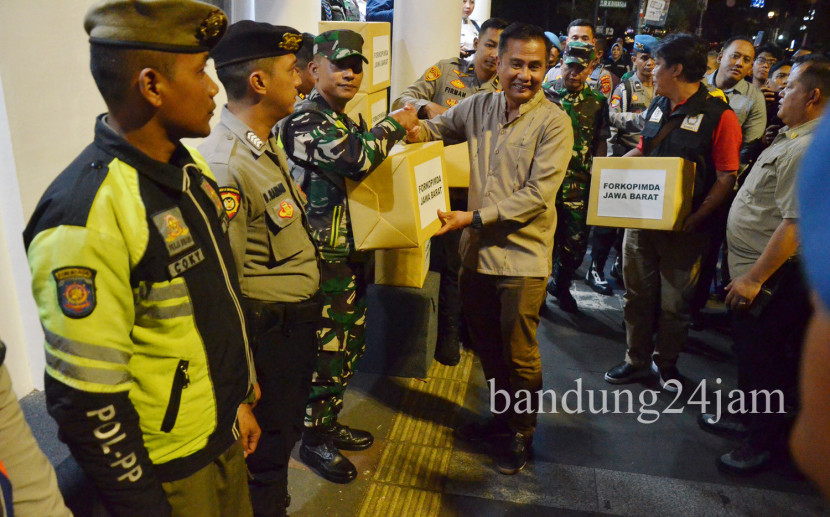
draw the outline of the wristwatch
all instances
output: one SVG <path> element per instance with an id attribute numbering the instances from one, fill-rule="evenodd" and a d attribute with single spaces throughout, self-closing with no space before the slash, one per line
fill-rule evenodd
<path id="1" fill-rule="evenodd" d="M 471 227 L 478 230 L 483 228 L 483 224 L 480 213 L 477 209 L 473 213 Z"/>

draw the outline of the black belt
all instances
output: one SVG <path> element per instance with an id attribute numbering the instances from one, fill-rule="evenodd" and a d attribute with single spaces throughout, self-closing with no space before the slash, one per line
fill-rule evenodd
<path id="1" fill-rule="evenodd" d="M 270 302 L 242 297 L 242 300 L 249 329 L 254 336 L 265 330 L 280 326 L 287 322 L 294 323 L 304 323 L 318 321 L 322 315 L 322 296 L 319 291 L 307 300 L 296 302 Z"/>

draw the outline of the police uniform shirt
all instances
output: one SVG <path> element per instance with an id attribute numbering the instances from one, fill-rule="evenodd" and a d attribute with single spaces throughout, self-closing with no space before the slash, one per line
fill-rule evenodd
<path id="1" fill-rule="evenodd" d="M 649 87 L 645 86 L 636 74 L 617 85 L 609 102 L 609 112 L 611 127 L 611 136 L 608 150 L 609 156 L 621 156 L 638 145 L 645 122 L 644 115 L 653 98 L 653 86 Z"/>
<path id="2" fill-rule="evenodd" d="M 431 67 L 412 85 L 405 90 L 401 94 L 392 104 L 392 110 L 403 108 L 408 103 L 414 106 L 419 110 L 431 101 L 448 109 L 454 106 L 462 100 L 479 92 L 491 92 L 499 90 L 497 73 L 488 81 L 481 83 L 476 75 L 473 59 L 465 60 L 456 57 L 443 60 Z"/>
<path id="3" fill-rule="evenodd" d="M 264 142 L 245 124 L 224 107 L 221 114 L 221 121 L 199 147 L 215 174 L 224 206 L 230 220 L 230 239 L 243 295 L 258 300 L 272 302 L 296 302 L 306 300 L 317 292 L 319 285 L 319 273 L 315 248 L 308 234 L 304 212 L 305 198 L 288 174 L 289 169 L 284 152 L 278 146 L 274 137 Z"/>
<path id="4" fill-rule="evenodd" d="M 763 93 L 749 82 L 740 79 L 734 86 L 728 89 L 722 89 L 728 100 L 729 105 L 735 113 L 742 128 L 744 143 L 750 143 L 762 137 L 766 127 L 766 103 Z M 715 78 L 718 71 L 716 70 L 704 78 L 710 90 L 717 89 L 715 85 Z"/>

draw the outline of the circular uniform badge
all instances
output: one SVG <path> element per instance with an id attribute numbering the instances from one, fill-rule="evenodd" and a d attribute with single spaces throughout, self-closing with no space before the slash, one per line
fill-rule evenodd
<path id="1" fill-rule="evenodd" d="M 240 204 L 240 195 L 238 189 L 231 187 L 221 187 L 219 190 L 225 211 L 229 219 L 232 220 L 238 212 Z"/>
<path id="2" fill-rule="evenodd" d="M 425 80 L 430 81 L 434 81 L 440 77 L 441 73 L 440 69 L 436 66 L 432 66 L 426 73 L 425 76 Z"/>

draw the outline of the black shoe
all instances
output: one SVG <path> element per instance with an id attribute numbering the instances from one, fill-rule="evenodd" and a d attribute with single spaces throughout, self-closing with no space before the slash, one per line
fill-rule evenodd
<path id="1" fill-rule="evenodd" d="M 443 365 L 448 366 L 456 366 L 460 361 L 460 344 L 457 330 L 441 334 L 439 333 L 433 358 Z"/>
<path id="2" fill-rule="evenodd" d="M 330 442 L 325 442 L 320 445 L 312 446 L 302 443 L 300 447 L 300 457 L 304 463 L 315 471 L 324 478 L 332 482 L 344 484 L 354 480 L 357 476 L 357 470 L 350 460 L 341 454 L 339 450 L 333 446 Z"/>
<path id="3" fill-rule="evenodd" d="M 718 469 L 723 473 L 741 476 L 751 476 L 769 468 L 771 460 L 771 453 L 767 450 L 762 450 L 748 444 L 745 444 L 740 447 L 718 458 L 717 463 Z"/>
<path id="4" fill-rule="evenodd" d="M 558 294 L 558 304 L 561 309 L 565 312 L 572 313 L 578 313 L 578 306 L 576 301 L 570 292 L 570 288 L 560 290 Z"/>
<path id="5" fill-rule="evenodd" d="M 744 424 L 734 415 L 721 415 L 720 419 L 715 421 L 716 415 L 711 413 L 703 413 L 698 416 L 698 424 L 701 429 L 705 431 L 722 437 L 740 440 L 746 437 L 748 433 L 748 427 Z"/>
<path id="6" fill-rule="evenodd" d="M 609 285 L 601 269 L 597 268 L 596 265 L 592 263 L 586 275 L 585 282 L 591 289 L 600 294 L 608 296 L 613 295 L 613 290 Z"/>
<path id="7" fill-rule="evenodd" d="M 340 450 L 355 451 L 365 450 L 372 446 L 374 440 L 373 436 L 370 432 L 351 428 L 335 421 L 330 428 L 325 433 L 335 447 Z"/>
<path id="8" fill-rule="evenodd" d="M 604 376 L 604 380 L 612 384 L 625 384 L 633 382 L 636 380 L 648 377 L 649 373 L 648 369 L 644 367 L 636 367 L 629 363 L 624 361 L 606 372 Z"/>
<path id="9" fill-rule="evenodd" d="M 652 372 L 656 374 L 658 377 L 660 385 L 664 390 L 672 393 L 676 393 L 682 388 L 683 382 L 682 378 L 678 370 L 675 366 L 666 367 L 661 369 L 652 361 L 651 368 Z"/>
<path id="10" fill-rule="evenodd" d="M 512 435 L 509 443 L 503 452 L 499 456 L 496 461 L 496 467 L 499 472 L 506 475 L 514 475 L 521 471 L 526 465 L 528 460 L 532 455 L 532 443 L 530 438 L 523 434 L 517 432 Z"/>
<path id="11" fill-rule="evenodd" d="M 625 287 L 623 276 L 622 262 L 622 258 L 618 256 L 615 261 L 610 271 L 611 277 L 615 279 L 624 290 Z"/>
<path id="12" fill-rule="evenodd" d="M 491 417 L 486 420 L 468 423 L 454 430 L 454 435 L 463 440 L 470 442 L 477 442 L 482 441 L 491 442 L 510 437 L 512 433 L 506 423 Z"/>
<path id="13" fill-rule="evenodd" d="M 550 295 L 556 298 L 558 298 L 559 294 L 559 291 L 556 283 L 552 278 L 550 279 L 549 279 L 546 285 L 546 292 Z"/>

